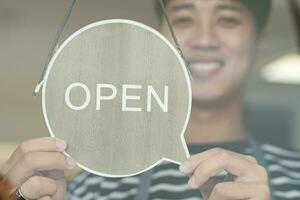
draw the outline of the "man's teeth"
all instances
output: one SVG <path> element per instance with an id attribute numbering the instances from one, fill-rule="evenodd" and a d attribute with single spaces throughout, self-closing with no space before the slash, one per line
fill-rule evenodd
<path id="1" fill-rule="evenodd" d="M 191 69 L 197 71 L 205 72 L 206 71 L 213 71 L 218 69 L 221 68 L 221 64 L 218 62 L 203 63 L 197 62 L 199 63 L 194 63 L 190 64 Z"/>

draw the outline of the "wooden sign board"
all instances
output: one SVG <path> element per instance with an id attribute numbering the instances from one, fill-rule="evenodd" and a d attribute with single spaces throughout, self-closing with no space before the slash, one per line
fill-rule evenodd
<path id="1" fill-rule="evenodd" d="M 191 90 L 190 81 L 183 61 L 176 49 L 159 33 L 146 25 L 137 22 L 126 20 L 106 20 L 91 24 L 77 31 L 64 42 L 52 58 L 45 76 L 45 81 L 43 91 L 43 111 L 46 123 L 51 135 L 65 140 L 68 144 L 66 154 L 74 158 L 80 167 L 94 174 L 111 177 L 119 177 L 135 175 L 152 167 L 163 159 L 179 163 L 186 159 L 189 155 L 183 135 L 189 119 L 191 104 Z"/>

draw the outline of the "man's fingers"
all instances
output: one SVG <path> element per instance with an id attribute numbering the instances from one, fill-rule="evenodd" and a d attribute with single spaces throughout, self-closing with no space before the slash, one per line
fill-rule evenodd
<path id="1" fill-rule="evenodd" d="M 55 180 L 63 179 L 65 178 L 65 174 L 64 171 L 60 170 L 53 170 L 49 171 L 44 171 L 41 173 L 45 176 Z"/>
<path id="2" fill-rule="evenodd" d="M 60 180 L 56 180 L 57 190 L 56 194 L 53 196 L 52 196 L 53 198 L 58 200 L 63 199 L 65 199 L 66 187 L 66 181 L 63 179 L 58 179 Z"/>
<path id="3" fill-rule="evenodd" d="M 236 176 L 236 181 L 260 182 L 267 183 L 267 175 L 266 171 L 262 166 L 258 165 L 253 162 L 251 162 L 243 157 L 228 151 L 220 151 L 220 152 L 200 163 L 196 168 L 188 183 L 192 188 L 198 188 L 207 181 L 208 181 L 210 177 L 216 176 L 221 171 L 225 170 L 231 174 Z"/>
<path id="4" fill-rule="evenodd" d="M 65 175 L 64 171 L 60 170 L 53 170 L 49 171 L 38 172 L 35 174 L 41 174 L 39 175 L 45 176 L 54 180 L 55 180 L 57 187 L 56 193 L 51 198 L 59 200 L 62 199 L 64 199 L 66 191 L 66 186 Z"/>
<path id="5" fill-rule="evenodd" d="M 56 193 L 57 189 L 57 186 L 55 181 L 49 178 L 40 176 L 34 176 L 30 178 L 29 178 L 20 188 L 23 195 L 28 199 L 39 199 L 46 196 L 52 196 Z"/>
<path id="6" fill-rule="evenodd" d="M 191 175 L 194 171 L 197 166 L 204 161 L 218 153 L 218 152 L 222 150 L 218 148 L 215 148 L 208 150 L 201 153 L 196 154 L 191 156 L 180 165 L 180 171 L 188 175 Z"/>
<path id="7" fill-rule="evenodd" d="M 26 154 L 8 171 L 8 176 L 11 180 L 13 184 L 17 185 L 24 182 L 26 180 L 30 177 L 34 175 L 35 172 L 39 171 L 62 170 L 72 169 L 75 165 L 75 161 L 73 159 L 66 156 L 62 153 L 56 152 L 30 152 Z"/>
<path id="8" fill-rule="evenodd" d="M 215 185 L 208 199 L 211 200 L 229 200 L 248 199 L 253 200 L 251 199 L 257 198 L 261 200 L 269 200 L 270 198 L 270 191 L 268 185 L 260 183 L 250 182 L 252 183 L 232 182 L 223 182 Z"/>
<path id="9" fill-rule="evenodd" d="M 215 148 L 208 150 L 201 153 L 190 156 L 188 159 L 181 164 L 180 169 L 182 172 L 188 175 L 191 175 L 199 164 L 208 159 L 223 152 L 227 152 L 231 154 L 245 159 L 250 162 L 257 164 L 257 159 L 256 161 L 255 157 L 249 155 L 245 155 L 219 148 Z"/>
<path id="10" fill-rule="evenodd" d="M 50 152 L 54 151 L 63 152 L 67 146 L 66 142 L 60 139 L 51 137 L 43 137 L 45 138 L 40 138 L 28 140 L 20 144 L 14 152 L 10 157 L 6 164 L 2 169 L 2 172 L 5 173 L 13 166 L 14 166 L 17 161 L 25 154 L 32 151 L 38 151 L 45 152 L 49 151 Z"/>
<path id="11" fill-rule="evenodd" d="M 20 152 L 21 153 L 26 153 L 32 151 L 63 151 L 66 147 L 66 142 L 60 139 L 51 137 L 45 137 L 43 138 L 39 138 L 28 140 L 24 142 L 20 145 L 18 149 Z"/>
<path id="12" fill-rule="evenodd" d="M 208 199 L 208 198 L 212 191 L 215 185 L 221 182 L 222 182 L 222 180 L 214 179 L 215 178 L 211 178 L 200 187 L 199 188 L 204 199 Z"/>

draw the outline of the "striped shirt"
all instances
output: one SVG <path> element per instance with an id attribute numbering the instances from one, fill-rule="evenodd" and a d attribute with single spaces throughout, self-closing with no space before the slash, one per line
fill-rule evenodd
<path id="1" fill-rule="evenodd" d="M 135 199 L 138 192 L 138 186 L 143 180 L 140 175 L 130 177 L 118 178 L 110 178 L 97 176 L 84 171 L 82 171 L 78 176 L 73 179 L 68 186 L 68 189 L 66 199 L 75 200 L 90 200 L 94 199 L 101 200 L 118 200 L 122 199 L 131 200 Z M 300 153 L 293 150 L 289 150 L 281 148 L 268 144 L 260 145 L 267 164 L 267 169 L 269 173 L 274 195 L 277 199 L 281 199 L 300 200 Z M 152 169 L 152 172 L 150 186 L 148 192 L 148 199 L 159 200 L 174 199 L 197 200 L 201 200 L 202 198 L 199 190 L 191 189 L 187 184 L 189 178 L 180 172 L 176 164 L 165 161 L 162 162 Z M 187 145 L 191 154 L 198 153 L 216 146 L 244 154 L 251 154 L 251 149 L 245 142 L 240 142 L 236 143 L 218 144 L 212 146 Z"/>

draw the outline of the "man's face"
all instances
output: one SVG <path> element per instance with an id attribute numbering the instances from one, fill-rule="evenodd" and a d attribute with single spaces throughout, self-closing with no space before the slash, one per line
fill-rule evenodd
<path id="1" fill-rule="evenodd" d="M 241 93 L 253 60 L 257 41 L 257 36 L 254 18 L 252 14 L 248 8 L 237 0 L 170 0 L 166 7 L 177 38 L 184 55 L 190 65 L 190 69 L 193 77 L 192 85 L 193 101 L 202 105 L 217 105 L 229 99 L 234 98 Z M 174 42 L 165 19 L 162 23 L 161 31 L 169 40 Z"/>

